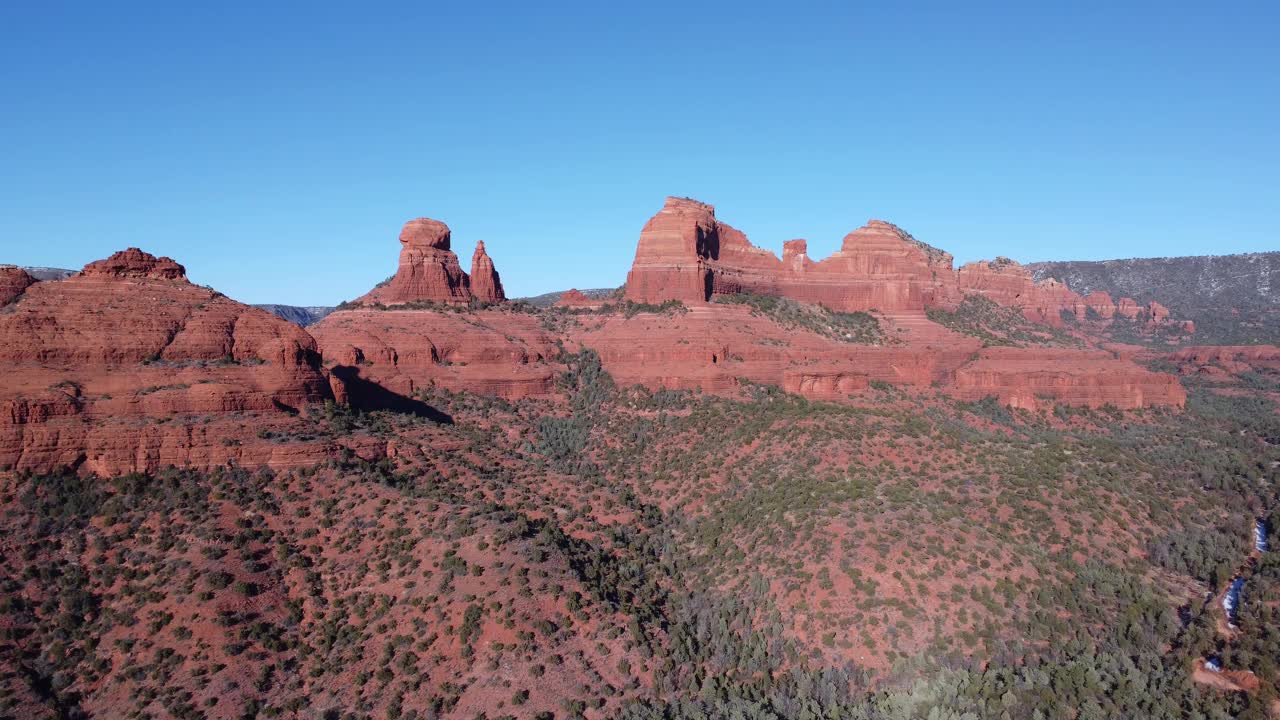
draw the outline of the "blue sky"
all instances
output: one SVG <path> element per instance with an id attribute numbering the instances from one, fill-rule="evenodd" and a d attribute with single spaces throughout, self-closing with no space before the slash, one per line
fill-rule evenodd
<path id="1" fill-rule="evenodd" d="M 890 220 L 964 261 L 1004 254 L 1023 261 L 1262 251 L 1280 249 L 1280 10 L 1276 4 L 1070 3 L 1054 10 L 1039 3 L 746 4 L 649 3 L 421 3 L 392 5 L 251 3 L 25 3 L 0 6 L 0 262 L 75 267 L 131 244 L 184 262 L 192 279 L 245 301 L 330 304 L 359 295 L 395 269 L 398 229 L 409 217 L 428 216 L 448 222 L 465 269 L 476 239 L 484 239 L 511 295 L 622 283 L 642 225 L 668 195 L 689 195 L 716 205 L 719 216 L 776 253 L 785 239 L 805 237 L 815 258 L 836 250 L 843 235 L 872 217 Z"/>

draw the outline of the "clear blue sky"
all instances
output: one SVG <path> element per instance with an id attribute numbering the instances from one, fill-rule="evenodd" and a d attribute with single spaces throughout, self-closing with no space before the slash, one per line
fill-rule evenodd
<path id="1" fill-rule="evenodd" d="M 1065 3 L 1053 10 L 1036 3 L 836 3 L 757 9 L 746 3 L 411 3 L 395 9 L 355 3 L 137 3 L 9 2 L 0 7 L 0 262 L 74 267 L 132 244 L 185 262 L 192 278 L 247 302 L 329 304 L 356 296 L 393 272 L 402 222 L 423 215 L 447 221 L 465 269 L 476 239 L 485 239 L 511 296 L 622 283 L 641 225 L 671 193 L 715 203 L 720 217 L 776 253 L 788 238 L 808 237 L 813 257 L 835 250 L 844 234 L 873 216 L 890 220 L 964 261 L 1004 254 L 1024 261 L 1260 251 L 1280 249 L 1280 11 L 1276 3 Z"/>

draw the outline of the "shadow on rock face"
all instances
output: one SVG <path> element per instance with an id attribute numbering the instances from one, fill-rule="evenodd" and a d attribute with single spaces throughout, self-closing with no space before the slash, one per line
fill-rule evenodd
<path id="1" fill-rule="evenodd" d="M 453 417 L 417 399 L 396 393 L 377 383 L 359 376 L 359 367 L 340 365 L 332 368 L 331 373 L 343 383 L 346 389 L 351 407 L 362 411 L 383 410 L 423 417 L 441 424 L 453 424 Z"/>

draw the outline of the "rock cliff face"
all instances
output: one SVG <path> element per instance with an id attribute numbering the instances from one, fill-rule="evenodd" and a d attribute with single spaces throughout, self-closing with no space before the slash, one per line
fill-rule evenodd
<path id="1" fill-rule="evenodd" d="M 719 255 L 719 229 L 712 206 L 691 199 L 669 197 L 662 209 L 646 223 L 641 232 L 634 262 L 626 283 L 626 297 L 636 302 L 659 303 L 671 299 L 694 302 L 708 300 L 712 290 L 710 271 L 706 260 Z"/>
<path id="2" fill-rule="evenodd" d="M 0 317 L 0 370 L 6 377 L 0 396 L 0 465 L 44 471 L 69 464 L 106 474 L 155 469 L 164 464 L 219 462 L 235 459 L 269 462 L 288 450 L 254 442 L 253 417 L 268 426 L 302 406 L 331 397 L 314 340 L 301 328 L 187 281 L 181 264 L 132 248 L 86 266 L 82 273 L 65 280 L 32 284 Z M 192 424 L 169 421 L 199 415 L 206 420 Z"/>
<path id="3" fill-rule="evenodd" d="M 1184 406 L 1186 398 L 1185 390 L 1174 376 L 1148 371 L 1128 361 L 1117 359 L 1109 353 L 1072 350 L 1006 348 L 987 348 L 976 359 L 957 370 L 951 394 L 962 399 L 977 400 L 994 395 L 1002 404 L 1034 411 L 1058 403 L 1096 408 L 1109 405 L 1122 409 L 1133 409 L 1155 406 Z"/>
<path id="4" fill-rule="evenodd" d="M 360 385 L 368 381 L 405 398 L 433 385 L 456 391 L 468 391 L 513 399 L 552 393 L 555 373 L 561 369 L 550 362 L 558 353 L 554 339 L 543 331 L 536 316 L 485 309 L 467 314 L 426 310 L 384 310 L 354 309 L 337 311 L 310 328 L 335 376 L 358 379 Z"/>
<path id="5" fill-rule="evenodd" d="M 357 299 L 357 303 L 390 305 L 420 302 L 433 302 L 449 304 L 466 304 L 474 298 L 489 302 L 498 302 L 505 299 L 499 276 L 481 241 L 477 245 L 473 260 L 473 271 L 480 275 L 474 288 L 472 277 L 462 270 L 456 255 L 451 249 L 451 230 L 442 222 L 427 218 L 418 218 L 405 224 L 400 234 L 401 249 L 397 271 L 389 281 Z"/>

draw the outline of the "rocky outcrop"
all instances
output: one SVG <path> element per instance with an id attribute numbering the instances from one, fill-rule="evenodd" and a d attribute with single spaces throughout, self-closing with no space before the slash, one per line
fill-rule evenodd
<path id="1" fill-rule="evenodd" d="M 15 300 L 37 281 L 34 277 L 21 268 L 4 264 L 0 269 L 0 306 L 7 305 Z"/>
<path id="2" fill-rule="evenodd" d="M 470 278 L 471 293 L 476 300 L 489 303 L 501 302 L 506 299 L 500 277 L 491 259 L 486 252 L 484 243 L 481 239 L 477 244 L 473 255 Z"/>
<path id="3" fill-rule="evenodd" d="M 951 394 L 963 400 L 979 400 L 993 395 L 1004 405 L 1032 410 L 1050 407 L 1056 403 L 1097 408 L 1109 405 L 1124 410 L 1158 406 L 1182 407 L 1187 395 L 1175 376 L 1149 371 L 1129 361 L 1120 359 L 1108 352 L 1037 348 L 986 348 L 973 360 L 956 371 L 954 381 L 948 389 Z"/>
<path id="4" fill-rule="evenodd" d="M 186 279 L 185 267 L 168 257 L 157 257 L 131 246 L 125 250 L 117 252 L 105 259 L 89 263 L 82 271 L 83 275 L 97 277 L 124 278 L 150 278 L 174 280 Z"/>
<path id="5" fill-rule="evenodd" d="M 818 369 L 814 368 L 796 368 L 784 371 L 782 388 L 787 392 L 801 395 L 810 399 L 833 400 L 842 400 L 868 388 L 868 379 L 866 375 L 839 368 Z"/>
<path id="6" fill-rule="evenodd" d="M 405 224 L 399 236 L 401 247 L 397 271 L 391 278 L 354 302 L 358 304 L 394 305 L 412 303 L 466 304 L 475 299 L 491 303 L 506 300 L 502 285 L 492 260 L 486 253 L 483 241 L 478 241 L 472 261 L 473 277 L 462 270 L 456 255 L 451 248 L 451 230 L 442 222 L 427 218 L 418 218 Z"/>
<path id="7" fill-rule="evenodd" d="M 264 425 L 286 421 L 298 407 L 331 397 L 314 340 L 301 328 L 187 281 L 182 265 L 132 248 L 86 266 L 83 272 L 63 281 L 34 283 L 0 317 L 0 370 L 6 378 L 0 397 L 0 465 L 43 471 L 72 463 L 101 474 L 155 469 L 166 460 L 203 457 L 213 463 L 242 457 L 256 436 L 251 415 Z M 270 452 L 257 456 L 266 462 L 278 448 L 265 448 Z M 195 426 L 187 426 L 183 418 L 202 417 Z"/>

